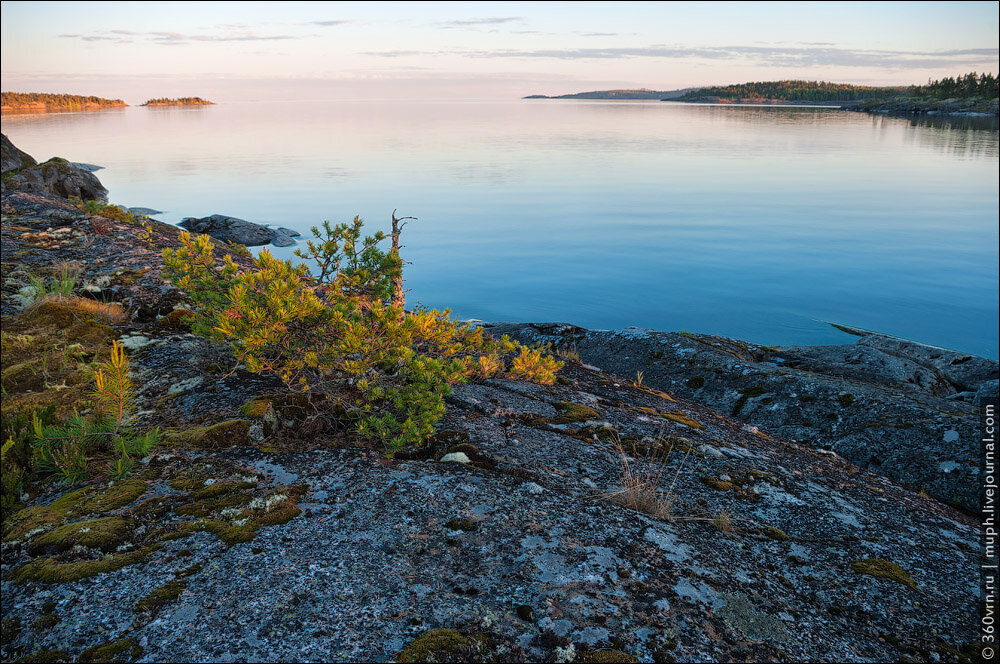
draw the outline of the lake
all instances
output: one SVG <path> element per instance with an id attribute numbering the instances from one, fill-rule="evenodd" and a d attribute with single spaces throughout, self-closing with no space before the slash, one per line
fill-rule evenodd
<path id="1" fill-rule="evenodd" d="M 564 321 L 591 328 L 643 327 L 719 334 L 765 344 L 851 343 L 851 338 L 826 323 L 837 322 L 989 357 L 998 358 L 998 136 L 996 120 L 913 121 L 829 109 L 638 102 L 515 100 L 382 102 L 374 101 L 245 102 L 186 108 L 128 108 L 103 112 L 4 116 L 3 132 L 19 147 L 40 160 L 55 156 L 101 165 L 100 177 L 113 203 L 164 210 L 163 222 L 217 213 L 298 229 L 362 216 L 371 230 L 387 229 L 391 212 L 418 218 L 403 233 L 407 303 L 452 309 L 459 318 L 517 321 Z M 273 253 L 291 259 L 291 247 Z"/>

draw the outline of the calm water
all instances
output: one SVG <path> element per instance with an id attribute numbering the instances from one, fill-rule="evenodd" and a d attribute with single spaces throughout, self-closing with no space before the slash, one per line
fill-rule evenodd
<path id="1" fill-rule="evenodd" d="M 644 327 L 714 333 L 770 344 L 846 342 L 851 339 L 823 322 L 834 321 L 996 358 L 998 349 L 998 136 L 995 122 L 984 127 L 967 122 L 927 124 L 824 109 L 699 106 L 652 102 L 298 102 L 247 102 L 197 108 L 131 108 L 98 113 L 3 117 L 3 131 L 20 147 L 41 160 L 54 155 L 105 166 L 98 174 L 115 203 L 164 209 L 163 221 L 220 213 L 299 229 L 361 215 L 372 228 L 386 228 L 391 211 L 420 218 L 403 232 L 409 302 L 453 309 L 459 317 L 489 320 L 564 321 L 592 328 Z"/>

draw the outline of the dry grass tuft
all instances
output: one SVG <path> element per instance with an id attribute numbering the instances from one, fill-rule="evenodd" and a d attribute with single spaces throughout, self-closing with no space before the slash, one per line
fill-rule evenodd
<path id="1" fill-rule="evenodd" d="M 119 325 L 129 318 L 120 305 L 116 303 L 106 303 L 91 299 L 73 295 L 48 295 L 33 303 L 28 310 L 38 309 L 47 303 L 52 303 L 70 312 L 78 314 L 82 317 L 88 316 L 104 323 Z"/>
<path id="2" fill-rule="evenodd" d="M 664 454 L 656 453 L 638 458 L 632 458 L 626 452 L 620 438 L 616 432 L 613 439 L 621 468 L 621 490 L 604 495 L 607 499 L 619 505 L 661 518 L 672 519 L 672 508 L 674 500 L 673 489 L 687 456 L 682 461 L 675 473 L 669 487 L 662 489 L 663 475 L 672 448 L 672 444 Z M 664 449 L 662 437 L 657 436 L 659 443 L 656 449 Z"/>

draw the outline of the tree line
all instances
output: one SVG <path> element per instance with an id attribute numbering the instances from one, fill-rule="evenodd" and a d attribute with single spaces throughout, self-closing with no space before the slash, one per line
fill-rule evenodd
<path id="1" fill-rule="evenodd" d="M 12 109 L 45 107 L 47 109 L 71 110 L 81 108 L 106 107 L 123 107 L 129 105 L 120 99 L 108 99 L 95 96 L 87 96 L 46 93 L 35 93 L 1 92 L 0 97 L 0 103 L 3 107 Z"/>

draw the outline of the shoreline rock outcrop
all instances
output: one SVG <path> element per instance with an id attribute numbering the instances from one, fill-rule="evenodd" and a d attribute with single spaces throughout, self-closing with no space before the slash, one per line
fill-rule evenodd
<path id="1" fill-rule="evenodd" d="M 997 394 L 998 362 L 862 330 L 847 328 L 859 337 L 857 343 L 843 345 L 770 347 L 709 335 L 630 329 L 612 331 L 583 329 L 569 324 L 485 323 L 486 329 L 526 342 L 541 342 L 578 353 L 582 361 L 628 377 L 641 371 L 644 384 L 699 403 L 775 435 L 835 453 L 856 464 L 968 510 L 979 511 L 979 457 L 977 400 Z"/>
<path id="2" fill-rule="evenodd" d="M 180 222 L 179 226 L 194 233 L 202 233 L 221 241 L 248 246 L 261 246 L 269 244 L 279 247 L 292 246 L 296 242 L 284 232 L 238 218 L 219 214 L 214 214 L 207 217 L 199 218 L 188 217 Z"/>
<path id="3" fill-rule="evenodd" d="M 94 200 L 106 202 L 108 193 L 97 177 L 87 169 L 58 157 L 54 157 L 40 164 L 29 155 L 15 147 L 4 134 L 2 138 L 2 191 L 21 191 L 53 195 L 63 198 L 75 197 L 85 201 Z"/>

